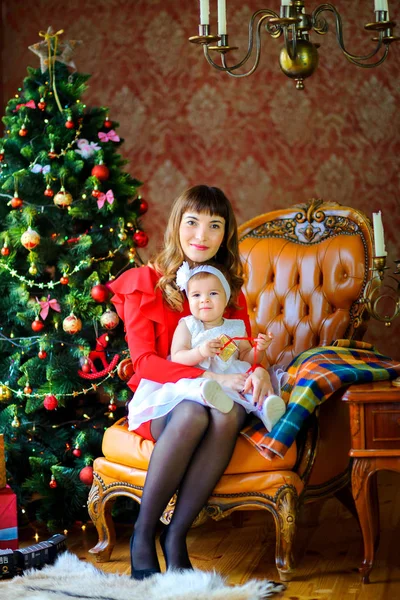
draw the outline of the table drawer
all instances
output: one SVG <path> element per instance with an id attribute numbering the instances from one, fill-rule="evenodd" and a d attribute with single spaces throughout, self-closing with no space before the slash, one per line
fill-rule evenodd
<path id="1" fill-rule="evenodd" d="M 373 404 L 365 405 L 365 425 L 366 449 L 400 449 L 400 403 L 381 403 Z"/>

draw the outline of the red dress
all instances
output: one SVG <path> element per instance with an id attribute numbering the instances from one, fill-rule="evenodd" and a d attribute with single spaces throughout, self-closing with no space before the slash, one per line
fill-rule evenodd
<path id="1" fill-rule="evenodd" d="M 164 301 L 160 288 L 154 289 L 160 277 L 153 268 L 146 266 L 128 270 L 109 285 L 114 295 L 111 299 L 119 316 L 124 323 L 127 342 L 134 370 L 134 374 L 128 382 L 130 389 L 135 391 L 142 377 L 161 383 L 175 382 L 182 378 L 195 378 L 203 374 L 203 370 L 173 362 L 167 360 L 170 350 L 173 334 L 180 319 L 190 314 L 188 301 L 185 296 L 182 312 L 174 310 Z M 247 306 L 244 294 L 240 292 L 238 300 L 239 309 L 228 308 L 223 315 L 227 318 L 239 318 L 245 321 L 247 331 L 250 336 L 251 329 L 247 311 Z M 150 421 L 135 431 L 148 439 L 153 439 L 150 432 Z"/>

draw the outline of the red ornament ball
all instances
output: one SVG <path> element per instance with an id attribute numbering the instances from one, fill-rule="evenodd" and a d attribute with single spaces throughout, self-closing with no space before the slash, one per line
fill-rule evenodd
<path id="1" fill-rule="evenodd" d="M 57 154 L 54 150 L 50 150 L 48 153 L 48 157 L 51 159 L 57 158 Z"/>
<path id="2" fill-rule="evenodd" d="M 12 208 L 16 209 L 21 207 L 23 204 L 23 200 L 16 195 L 15 194 L 10 203 L 12 207 Z"/>
<path id="3" fill-rule="evenodd" d="M 117 409 L 117 405 L 113 403 L 110 403 L 108 406 L 108 410 L 111 412 L 115 412 Z"/>
<path id="4" fill-rule="evenodd" d="M 36 332 L 40 332 L 44 327 L 44 325 L 43 321 L 41 321 L 39 317 L 36 317 L 34 321 L 32 322 L 31 326 L 32 330 Z"/>
<path id="5" fill-rule="evenodd" d="M 113 311 L 108 309 L 102 314 L 100 318 L 100 322 L 102 326 L 103 327 L 109 330 L 113 329 L 117 326 L 119 322 L 119 318 L 116 312 Z"/>
<path id="6" fill-rule="evenodd" d="M 2 151 L 0 154 L 0 161 L 2 161 L 4 157 L 4 153 Z"/>
<path id="7" fill-rule="evenodd" d="M 104 127 L 109 128 L 113 127 L 112 126 L 112 121 L 110 121 L 107 117 L 104 122 Z"/>
<path id="8" fill-rule="evenodd" d="M 101 191 L 96 188 L 94 189 L 93 190 L 91 194 L 93 197 L 98 198 L 102 193 Z"/>
<path id="9" fill-rule="evenodd" d="M 140 230 L 138 230 L 133 234 L 133 239 L 136 245 L 137 246 L 141 248 L 146 247 L 148 243 L 148 237 L 146 233 Z"/>
<path id="10" fill-rule="evenodd" d="M 23 125 L 19 131 L 19 135 L 22 137 L 25 137 L 28 133 L 28 132 L 27 128 Z"/>
<path id="11" fill-rule="evenodd" d="M 109 299 L 110 292 L 107 286 L 103 284 L 97 284 L 92 288 L 90 293 L 92 297 L 95 301 L 100 303 L 105 302 Z"/>
<path id="12" fill-rule="evenodd" d="M 109 177 L 110 173 L 108 168 L 107 166 L 103 164 L 99 164 L 94 166 L 91 172 L 92 175 L 101 181 L 106 181 Z"/>
<path id="13" fill-rule="evenodd" d="M 73 451 L 72 452 L 72 453 L 74 456 L 79 458 L 81 456 L 82 452 L 79 447 L 75 447 Z"/>
<path id="14" fill-rule="evenodd" d="M 148 209 L 148 204 L 146 200 L 142 199 L 139 206 L 139 214 L 142 215 L 146 213 Z"/>
<path id="15" fill-rule="evenodd" d="M 82 328 L 82 321 L 73 314 L 71 314 L 63 320 L 63 330 L 68 333 L 72 335 L 78 333 Z"/>
<path id="16" fill-rule="evenodd" d="M 45 103 L 44 99 L 40 99 L 40 102 L 38 102 L 38 105 L 37 105 L 39 109 L 43 111 L 46 107 L 46 101 Z"/>
<path id="17" fill-rule="evenodd" d="M 73 129 L 75 126 L 74 122 L 70 118 L 66 121 L 65 126 L 65 127 L 69 129 Z"/>
<path id="18" fill-rule="evenodd" d="M 44 360 L 47 356 L 47 352 L 44 350 L 40 350 L 38 353 L 38 355 L 39 359 Z"/>
<path id="19" fill-rule="evenodd" d="M 65 285 L 67 285 L 69 282 L 69 278 L 67 276 L 63 275 L 60 279 L 60 284 Z"/>
<path id="20" fill-rule="evenodd" d="M 56 397 L 52 394 L 50 394 L 45 397 L 43 404 L 44 408 L 45 408 L 50 411 L 55 410 L 58 406 L 58 401 Z"/>
<path id="21" fill-rule="evenodd" d="M 92 485 L 93 481 L 93 467 L 89 466 L 85 466 L 80 472 L 79 477 L 80 481 L 86 485 Z"/>
<path id="22" fill-rule="evenodd" d="M 10 248 L 9 250 L 8 246 L 3 246 L 0 251 L 2 256 L 8 256 L 10 253 Z"/>
<path id="23" fill-rule="evenodd" d="M 28 385 L 26 385 L 23 390 L 24 394 L 29 395 L 32 393 L 32 388 Z"/>
<path id="24" fill-rule="evenodd" d="M 54 479 L 54 475 L 53 474 L 49 483 L 49 487 L 55 489 L 53 488 L 57 488 L 57 483 L 55 477 Z"/>
<path id="25" fill-rule="evenodd" d="M 47 197 L 52 197 L 54 196 L 54 192 L 51 188 L 50 186 L 47 186 L 44 192 L 44 195 Z"/>
<path id="26" fill-rule="evenodd" d="M 89 373 L 91 370 L 90 364 L 89 363 L 87 359 L 86 358 L 81 368 L 81 371 L 84 373 Z"/>

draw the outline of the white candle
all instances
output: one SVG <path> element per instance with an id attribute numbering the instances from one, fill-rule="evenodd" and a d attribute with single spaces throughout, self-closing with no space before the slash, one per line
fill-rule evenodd
<path id="1" fill-rule="evenodd" d="M 209 0 L 200 0 L 200 24 L 207 25 L 209 25 L 209 15 L 210 11 L 209 4 Z"/>
<path id="2" fill-rule="evenodd" d="M 282 0 L 281 3 L 282 8 L 284 6 L 290 6 L 291 2 L 291 0 Z"/>
<path id="3" fill-rule="evenodd" d="M 218 0 L 218 35 L 222 35 L 227 33 L 226 14 L 226 0 Z"/>
<path id="4" fill-rule="evenodd" d="M 378 11 L 388 11 L 388 0 L 375 0 L 375 12 Z"/>
<path id="5" fill-rule="evenodd" d="M 374 232 L 375 254 L 376 257 L 383 257 L 388 255 L 385 249 L 384 238 L 384 233 L 381 215 L 381 210 L 377 213 L 373 213 L 373 228 Z"/>

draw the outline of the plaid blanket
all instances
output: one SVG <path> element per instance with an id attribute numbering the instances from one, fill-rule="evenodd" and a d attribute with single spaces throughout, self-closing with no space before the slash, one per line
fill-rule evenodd
<path id="1" fill-rule="evenodd" d="M 375 351 L 371 345 L 363 342 L 352 342 L 348 340 L 339 340 L 331 346 L 313 348 L 298 355 L 290 364 L 287 370 L 289 379 L 280 392 L 287 405 L 287 411 L 269 433 L 260 420 L 255 419 L 240 432 L 265 458 L 272 459 L 276 454 L 282 458 L 295 439 L 306 418 L 335 391 L 350 384 L 393 379 L 400 375 L 400 363 Z"/>

